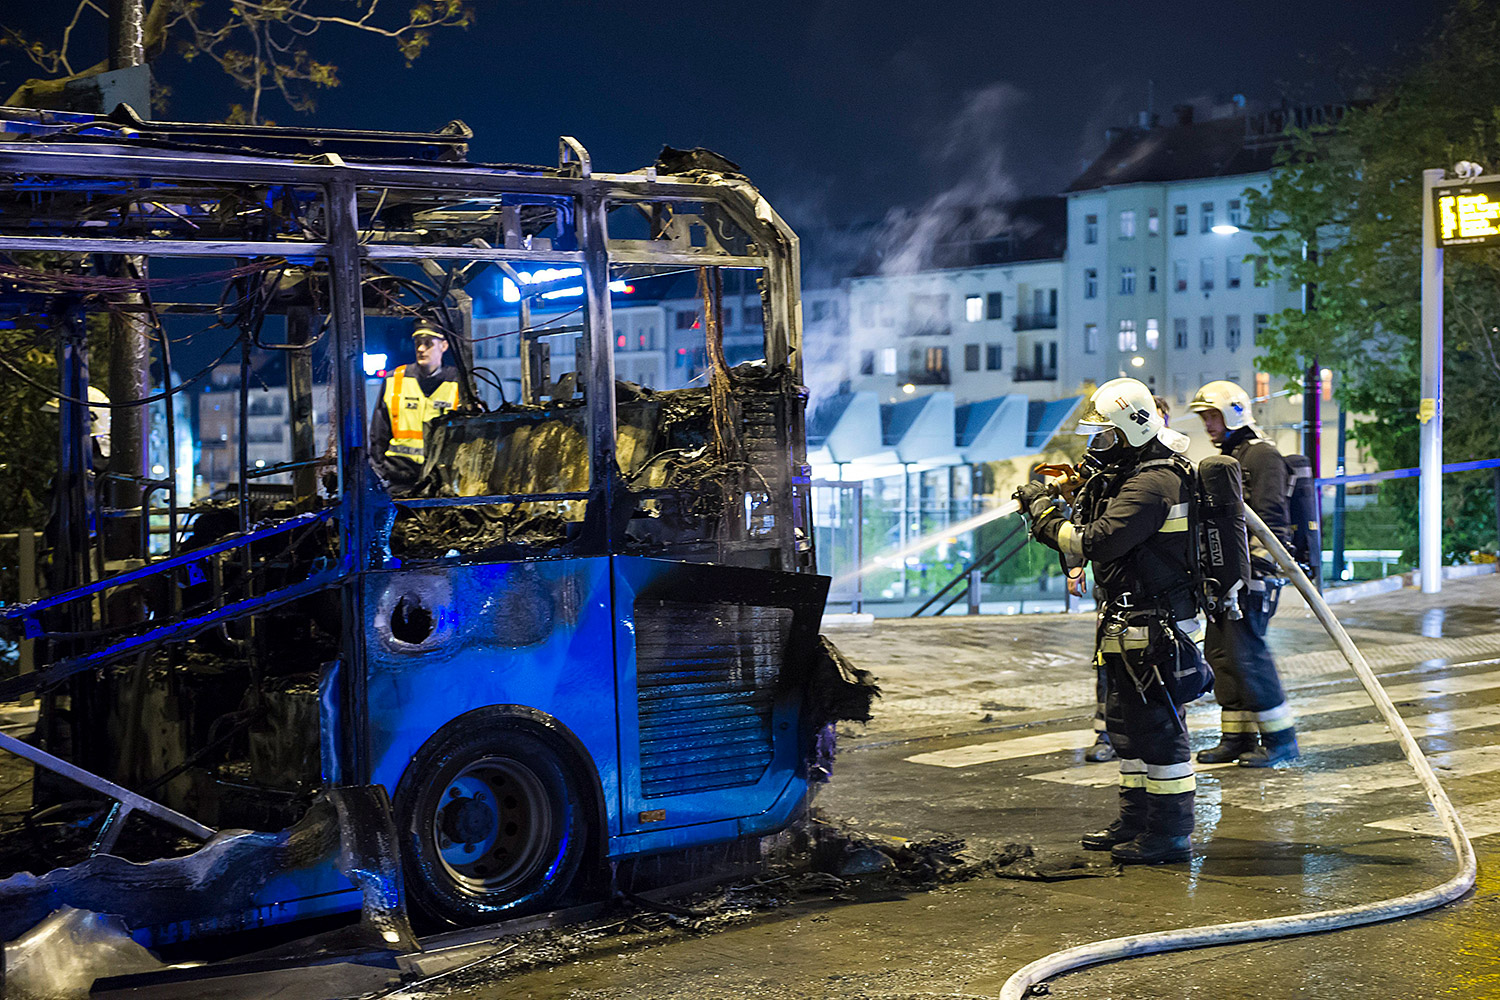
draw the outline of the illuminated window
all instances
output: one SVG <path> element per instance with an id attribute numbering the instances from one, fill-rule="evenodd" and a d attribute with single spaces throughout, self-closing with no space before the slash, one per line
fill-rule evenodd
<path id="1" fill-rule="evenodd" d="M 1231 352 L 1237 351 L 1241 343 L 1241 335 L 1240 316 L 1236 314 L 1226 316 L 1225 333 L 1225 344 Z"/>
<path id="2" fill-rule="evenodd" d="M 1188 345 L 1188 319 L 1181 317 L 1173 319 L 1174 339 L 1174 347 L 1178 349 L 1186 349 Z"/>
<path id="3" fill-rule="evenodd" d="M 980 362 L 981 358 L 980 345 L 976 344 L 967 344 L 964 349 L 964 367 L 965 371 L 976 371 L 980 370 Z"/>
<path id="4" fill-rule="evenodd" d="M 1084 353 L 1091 354 L 1098 353 L 1098 324 L 1089 323 L 1084 325 L 1083 338 L 1083 345 Z"/>
<path id="5" fill-rule="evenodd" d="M 1003 315 L 1003 304 L 1004 296 L 1002 292 L 990 292 L 987 296 L 987 309 L 986 316 L 988 319 L 995 320 L 1001 319 Z"/>
<path id="6" fill-rule="evenodd" d="M 1159 235 L 1160 227 L 1160 221 L 1158 209 L 1153 209 L 1148 210 L 1147 223 L 1147 232 L 1149 236 L 1155 236 Z"/>
<path id="7" fill-rule="evenodd" d="M 1094 214 L 1085 215 L 1084 226 L 1084 242 L 1087 244 L 1096 244 L 1098 239 L 1098 217 Z"/>
<path id="8" fill-rule="evenodd" d="M 1260 399 L 1264 399 L 1270 396 L 1270 377 L 1268 373 L 1264 372 L 1257 372 L 1255 375 L 1254 385 L 1255 385 L 1254 393 L 1256 398 Z"/>
<path id="9" fill-rule="evenodd" d="M 1179 204 L 1174 206 L 1173 213 L 1173 229 L 1174 235 L 1181 236 L 1187 235 L 1189 231 L 1188 208 L 1187 204 Z"/>
<path id="10" fill-rule="evenodd" d="M 881 370 L 881 374 L 888 375 L 895 375 L 897 368 L 897 352 L 895 348 L 885 348 L 880 351 Z"/>
<path id="11" fill-rule="evenodd" d="M 1138 340 L 1135 320 L 1123 319 L 1119 322 L 1118 343 L 1118 349 L 1122 352 L 1132 352 L 1138 350 Z"/>
<path id="12" fill-rule="evenodd" d="M 1215 258 L 1205 257 L 1200 260 L 1200 289 L 1203 291 L 1212 291 L 1214 284 Z"/>
<path id="13" fill-rule="evenodd" d="M 1121 295 L 1134 295 L 1136 281 L 1134 267 L 1126 266 L 1120 267 L 1120 280 L 1119 291 Z"/>
<path id="14" fill-rule="evenodd" d="M 1322 368 L 1320 374 L 1321 397 L 1323 401 L 1331 401 L 1333 390 L 1332 386 L 1333 376 L 1332 370 L 1327 368 Z"/>
<path id="15" fill-rule="evenodd" d="M 1211 232 L 1214 224 L 1215 214 L 1215 206 L 1212 201 L 1201 203 L 1200 216 L 1200 233 L 1207 233 Z"/>
<path id="16" fill-rule="evenodd" d="M 1084 270 L 1084 299 L 1093 299 L 1097 297 L 1098 291 L 1098 274 L 1097 269 L 1090 268 Z"/>
<path id="17" fill-rule="evenodd" d="M 1243 261 L 1241 256 L 1231 256 L 1226 259 L 1226 287 L 1232 289 L 1241 288 L 1241 277 Z"/>
<path id="18" fill-rule="evenodd" d="M 1201 349 L 1206 352 L 1214 347 L 1214 321 L 1212 316 L 1204 316 L 1200 318 L 1200 341 Z"/>
<path id="19" fill-rule="evenodd" d="M 1252 335 L 1252 343 L 1258 345 L 1262 342 L 1262 334 L 1265 330 L 1269 322 L 1269 318 L 1268 314 L 1261 313 L 1254 316 Z"/>
<path id="20" fill-rule="evenodd" d="M 1135 223 L 1136 219 L 1134 210 L 1127 210 L 1119 212 L 1119 234 L 1121 239 L 1133 239 L 1135 236 Z"/>
<path id="21" fill-rule="evenodd" d="M 1160 340 L 1160 333 L 1158 319 L 1151 318 L 1146 321 L 1146 334 L 1145 341 L 1147 350 L 1155 350 L 1159 348 Z"/>
<path id="22" fill-rule="evenodd" d="M 984 318 L 984 301 L 981 295 L 971 295 L 965 297 L 965 316 L 967 322 L 978 322 Z"/>
<path id="23" fill-rule="evenodd" d="M 1188 266 L 1185 260 L 1175 260 L 1173 263 L 1174 291 L 1179 292 L 1185 292 L 1188 288 Z"/>

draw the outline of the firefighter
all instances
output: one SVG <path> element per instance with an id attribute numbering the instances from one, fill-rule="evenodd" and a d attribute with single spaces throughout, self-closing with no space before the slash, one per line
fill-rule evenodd
<path id="1" fill-rule="evenodd" d="M 1217 745 L 1199 752 L 1198 761 L 1206 763 L 1237 761 L 1243 767 L 1266 767 L 1298 757 L 1294 722 L 1275 663 L 1264 637 L 1281 585 L 1274 560 L 1258 539 L 1250 537 L 1252 579 L 1248 593 L 1242 598 L 1243 619 L 1209 622 L 1203 649 L 1215 673 L 1215 693 L 1221 709 L 1221 739 Z M 1200 415 L 1210 438 L 1223 454 L 1237 459 L 1243 469 L 1245 502 L 1285 544 L 1291 545 L 1288 466 L 1280 452 L 1254 423 L 1248 394 L 1236 383 L 1220 380 L 1203 385 L 1191 401 L 1188 409 Z"/>
<path id="2" fill-rule="evenodd" d="M 425 454 L 424 439 L 429 421 L 455 407 L 458 393 L 458 371 L 441 363 L 449 344 L 445 331 L 428 321 L 419 319 L 411 332 L 416 362 L 398 368 L 387 377 L 371 418 L 369 453 L 375 468 L 395 495 L 407 495 L 420 477 Z"/>
<path id="3" fill-rule="evenodd" d="M 1104 763 L 1117 758 L 1105 725 L 1105 708 L 1107 692 L 1108 673 L 1102 664 L 1096 664 L 1096 708 L 1093 725 L 1096 738 L 1094 744 L 1085 750 L 1084 760 L 1091 763 Z M 1073 569 L 1069 569 L 1066 575 L 1068 592 L 1077 597 L 1085 596 L 1086 589 L 1086 570 L 1081 565 Z M 1153 397 L 1153 403 L 1165 427 L 1170 425 L 1170 404 L 1160 395 Z"/>
<path id="4" fill-rule="evenodd" d="M 1210 684 L 1208 669 L 1192 640 L 1198 629 L 1189 512 L 1195 487 L 1194 471 L 1184 457 L 1188 438 L 1165 426 L 1146 384 L 1122 377 L 1104 383 L 1093 394 L 1079 425 L 1079 433 L 1092 433 L 1087 461 L 1096 469 L 1078 493 L 1075 515 L 1040 482 L 1029 482 L 1016 492 L 1034 538 L 1059 551 L 1070 566 L 1091 560 L 1101 610 L 1095 658 L 1107 670 L 1105 724 L 1120 765 L 1119 816 L 1108 828 L 1081 838 L 1086 850 L 1108 850 L 1120 863 L 1162 863 L 1190 858 L 1195 782 L 1187 734 L 1177 707 L 1199 696 Z"/>

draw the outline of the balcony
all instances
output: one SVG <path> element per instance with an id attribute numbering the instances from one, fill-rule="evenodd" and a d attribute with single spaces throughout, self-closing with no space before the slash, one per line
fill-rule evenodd
<path id="1" fill-rule="evenodd" d="M 1013 317 L 1015 331 L 1020 332 L 1032 330 L 1057 329 L 1057 313 L 1053 313 L 1037 313 L 1033 314 L 1019 313 Z"/>
<path id="2" fill-rule="evenodd" d="M 927 385 L 941 385 L 945 386 L 951 384 L 950 370 L 945 367 L 940 369 L 916 369 L 898 375 L 898 384 Z"/>
<path id="3" fill-rule="evenodd" d="M 1013 381 L 1018 382 L 1045 381 L 1057 381 L 1057 367 L 1040 367 L 1018 366 L 1014 369 Z"/>

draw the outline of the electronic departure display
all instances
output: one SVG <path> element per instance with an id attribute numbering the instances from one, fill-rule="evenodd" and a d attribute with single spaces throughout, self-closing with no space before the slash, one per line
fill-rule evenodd
<path id="1" fill-rule="evenodd" d="M 1434 191 L 1437 246 L 1441 248 L 1460 246 L 1500 244 L 1500 179 L 1439 188 Z"/>

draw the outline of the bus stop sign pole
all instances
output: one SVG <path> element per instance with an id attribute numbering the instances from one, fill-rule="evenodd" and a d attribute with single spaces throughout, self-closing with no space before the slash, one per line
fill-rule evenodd
<path id="1" fill-rule="evenodd" d="M 1438 593 L 1441 589 L 1442 429 L 1443 327 L 1443 251 L 1438 245 L 1434 214 L 1433 188 L 1444 180 L 1445 170 L 1439 168 L 1424 170 L 1421 279 L 1421 396 L 1418 414 L 1420 423 L 1419 532 L 1419 573 L 1421 592 Z"/>

